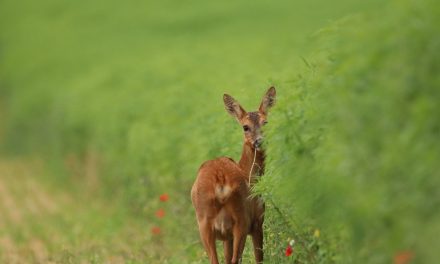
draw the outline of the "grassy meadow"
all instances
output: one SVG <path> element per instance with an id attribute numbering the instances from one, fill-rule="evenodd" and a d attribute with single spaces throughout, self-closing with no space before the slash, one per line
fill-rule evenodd
<path id="1" fill-rule="evenodd" d="M 277 103 L 270 114 L 265 134 L 266 172 L 253 190 L 266 200 L 265 233 L 265 263 L 435 263 L 439 258 L 440 210 L 440 5 L 433 0 L 371 1 L 325 0 L 212 2 L 195 0 L 191 1 L 21 1 L 1 0 L 0 5 L 0 263 L 208 263 L 199 238 L 197 225 L 189 194 L 199 166 L 206 160 L 221 156 L 239 159 L 242 145 L 242 129 L 224 110 L 222 94 L 231 94 L 249 111 L 256 110 L 265 90 L 273 84 L 277 89 Z M 242 263 L 254 263 L 249 238 Z M 290 257 L 285 255 L 290 240 L 295 240 Z"/>

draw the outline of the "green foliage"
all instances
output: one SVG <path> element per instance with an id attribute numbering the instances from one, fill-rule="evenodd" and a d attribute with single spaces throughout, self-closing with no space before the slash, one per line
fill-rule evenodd
<path id="1" fill-rule="evenodd" d="M 433 2 L 398 2 L 378 13 L 352 17 L 338 22 L 319 33 L 317 38 L 321 44 L 321 52 L 293 82 L 283 87 L 291 92 L 280 100 L 268 136 L 269 173 L 263 180 L 258 188 L 265 196 L 282 209 L 283 218 L 273 209 L 269 214 L 270 226 L 285 226 L 283 216 L 295 227 L 290 230 L 279 229 L 284 232 L 277 241 L 285 241 L 289 235 L 306 240 L 311 236 L 301 230 L 316 228 L 333 238 L 341 236 L 347 239 L 337 241 L 339 250 L 333 251 L 324 262 L 329 263 L 337 255 L 339 260 L 354 260 L 361 263 L 389 263 L 396 253 L 407 250 L 413 252 L 417 263 L 431 263 L 438 259 L 434 238 L 440 234 L 438 208 L 440 196 L 437 190 L 440 185 L 439 171 L 440 143 L 438 139 L 440 122 L 439 93 L 440 41 L 437 26 L 439 22 L 439 6 Z M 297 258 L 299 263 L 308 262 L 310 254 L 303 256 L 299 252 Z M 308 244 L 298 246 L 298 250 L 307 251 Z M 314 251 L 314 258 L 320 254 L 321 249 Z M 324 246 L 325 251 L 334 244 Z"/>
<path id="2" fill-rule="evenodd" d="M 411 251 L 417 263 L 432 263 L 439 258 L 435 240 L 439 234 L 440 177 L 439 104 L 440 68 L 439 5 L 433 1 L 399 1 L 385 4 L 381 1 L 253 1 L 215 2 L 197 1 L 144 1 L 131 4 L 115 1 L 103 3 L 84 1 L 26 1 L 20 4 L 7 0 L 0 3 L 0 119 L 0 135 L 5 134 L 1 146 L 3 151 L 19 155 L 37 155 L 62 168 L 52 173 L 52 181 L 59 187 L 78 194 L 92 192 L 114 208 L 116 218 L 94 211 L 78 221 L 90 224 L 90 236 L 102 238 L 97 250 L 87 248 L 78 257 L 75 250 L 59 251 L 55 259 L 67 262 L 87 259 L 92 262 L 104 262 L 106 249 L 115 248 L 106 239 L 134 222 L 146 236 L 130 245 L 130 235 L 120 236 L 135 252 L 126 260 L 166 263 L 203 263 L 204 258 L 189 197 L 189 191 L 199 165 L 205 160 L 224 155 L 238 159 L 241 148 L 241 132 L 236 123 L 223 111 L 222 94 L 226 92 L 234 96 L 248 110 L 256 109 L 264 91 L 272 84 L 277 87 L 278 101 L 269 118 L 267 137 L 267 172 L 255 189 L 266 198 L 265 255 L 268 263 L 390 263 L 396 252 Z M 82 183 L 90 181 L 84 169 L 77 178 L 63 165 L 74 159 L 82 167 L 87 167 L 91 153 L 100 161 L 98 187 L 84 190 Z M 292 257 L 284 257 L 284 251 L 291 238 L 296 241 Z M 170 194 L 170 204 L 164 205 L 156 199 L 163 191 Z M 163 206 L 167 213 L 163 219 L 154 218 L 155 211 Z M 149 233 L 151 227 L 160 225 L 162 233 L 158 238 Z M 77 246 L 80 242 L 72 232 L 70 245 Z M 329 20 L 355 13 L 347 18 L 329 24 Z M 247 249 L 244 260 L 251 261 L 251 253 Z M 311 38 L 307 37 L 327 24 Z"/>

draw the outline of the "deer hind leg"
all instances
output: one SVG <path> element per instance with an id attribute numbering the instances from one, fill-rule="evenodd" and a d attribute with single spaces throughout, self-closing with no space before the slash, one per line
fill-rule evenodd
<path id="1" fill-rule="evenodd" d="M 231 239 L 227 240 L 226 239 L 223 243 L 224 247 L 224 251 L 225 263 L 227 264 L 231 264 L 232 259 L 233 247 L 233 240 Z"/>
<path id="2" fill-rule="evenodd" d="M 214 231 L 211 227 L 210 223 L 206 220 L 204 220 L 199 223 L 199 230 L 202 242 L 203 242 L 206 251 L 209 257 L 211 264 L 219 264 L 218 260 L 215 241 L 215 236 Z"/>
<path id="3" fill-rule="evenodd" d="M 263 230 L 262 223 L 257 223 L 251 235 L 252 237 L 254 252 L 255 259 L 257 264 L 263 263 Z"/>

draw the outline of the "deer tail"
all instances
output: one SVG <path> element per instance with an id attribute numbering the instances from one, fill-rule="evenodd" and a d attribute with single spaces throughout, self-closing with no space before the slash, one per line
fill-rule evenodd
<path id="1" fill-rule="evenodd" d="M 215 188 L 215 196 L 218 201 L 222 204 L 224 204 L 232 194 L 232 190 L 231 186 L 218 184 Z"/>

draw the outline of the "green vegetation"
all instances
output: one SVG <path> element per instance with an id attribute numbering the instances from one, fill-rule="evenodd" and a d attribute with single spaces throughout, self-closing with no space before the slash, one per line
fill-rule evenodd
<path id="1" fill-rule="evenodd" d="M 287 233 L 282 218 L 273 217 L 268 225 L 281 234 L 273 241 L 283 241 L 288 236 L 296 236 L 307 245 L 314 244 L 310 249 L 299 244 L 298 257 L 302 262 L 311 259 L 315 262 L 329 263 L 332 258 L 336 261 L 347 260 L 357 263 L 389 263 L 396 252 L 412 252 L 416 263 L 434 263 L 438 257 L 436 237 L 440 234 L 440 214 L 435 208 L 439 207 L 440 165 L 439 117 L 440 111 L 440 79 L 438 73 L 440 69 L 439 6 L 431 3 L 401 3 L 393 5 L 393 14 L 387 9 L 377 13 L 353 17 L 337 22 L 319 33 L 321 52 L 288 86 L 291 92 L 279 101 L 278 110 L 273 116 L 271 129 L 268 134 L 269 142 L 270 171 L 258 187 L 283 211 L 294 230 Z M 313 237 L 313 229 L 320 229 L 322 235 L 317 247 Z M 275 258 L 274 263 L 282 261 Z"/>
<path id="2" fill-rule="evenodd" d="M 440 180 L 440 120 L 440 52 L 440 5 L 433 1 L 322 1 L 235 1 L 230 3 L 198 1 L 149 1 L 92 3 L 88 1 L 4 1 L 0 4 L 0 147 L 4 157 L 0 167 L 0 186 L 5 190 L 0 197 L 0 214 L 8 216 L 0 220 L 0 260 L 38 261 L 42 259 L 65 263 L 93 262 L 166 263 L 206 263 L 189 195 L 198 166 L 205 160 L 224 155 L 238 159 L 241 148 L 241 130 L 223 109 L 222 94 L 226 92 L 233 95 L 248 110 L 256 109 L 263 93 L 269 85 L 276 85 L 279 99 L 269 118 L 266 134 L 267 172 L 255 189 L 267 200 L 265 251 L 267 263 L 388 263 L 411 256 L 413 263 L 434 263 L 439 258 L 437 238 L 440 234 L 439 194 Z M 40 207 L 28 203 L 34 196 L 53 203 L 56 210 L 42 201 Z M 294 238 L 292 256 L 283 255 L 287 245 Z M 246 249 L 244 263 L 252 262 L 251 250 Z M 169 201 L 158 200 L 163 192 L 169 195 Z M 166 213 L 162 218 L 155 215 L 160 208 Z M 11 163 L 11 156 L 21 161 Z M 36 194 L 27 194 L 30 187 Z M 14 206 L 23 210 L 13 211 Z"/>

